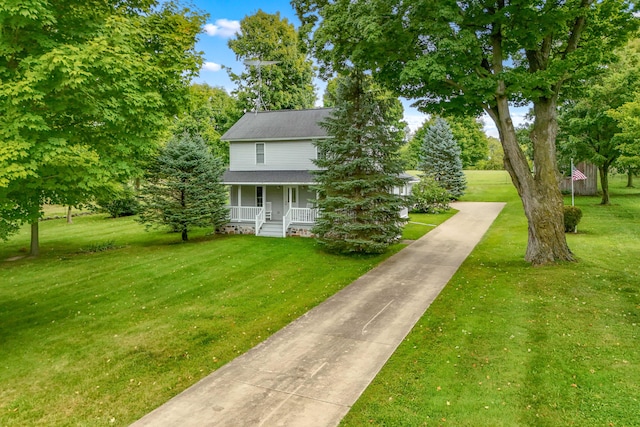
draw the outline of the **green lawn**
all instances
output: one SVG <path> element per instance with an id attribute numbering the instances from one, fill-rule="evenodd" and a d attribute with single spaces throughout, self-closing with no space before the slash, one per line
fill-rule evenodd
<path id="1" fill-rule="evenodd" d="M 640 426 L 640 213 L 640 189 L 625 189 L 626 178 L 618 176 L 612 180 L 612 206 L 599 206 L 600 197 L 576 197 L 576 204 L 585 212 L 577 234 L 568 234 L 568 243 L 580 262 L 533 268 L 523 262 L 526 243 L 526 223 L 519 200 L 505 172 L 468 172 L 469 194 L 463 200 L 508 201 L 507 205 L 488 233 L 429 309 L 341 424 L 345 426 L 375 425 L 380 426 Z"/>
<path id="2" fill-rule="evenodd" d="M 181 244 L 179 235 L 156 231 L 147 232 L 130 218 L 109 219 L 102 215 L 76 217 L 72 225 L 61 219 L 41 222 L 41 256 L 36 259 L 25 257 L 29 244 L 28 227 L 0 247 L 0 426 L 49 425 L 127 425 L 261 341 L 351 282 L 385 258 L 404 247 L 398 244 L 383 256 L 351 257 L 330 255 L 318 250 L 312 239 L 274 239 L 251 236 L 210 236 L 205 229 L 192 233 L 192 242 Z M 419 216 L 420 220 L 435 224 L 447 219 L 447 215 Z M 406 238 L 415 238 L 433 228 L 417 225 Z M 65 214 L 65 208 L 49 207 L 46 212 Z M 112 248 L 106 251 L 88 252 L 92 249 Z"/>

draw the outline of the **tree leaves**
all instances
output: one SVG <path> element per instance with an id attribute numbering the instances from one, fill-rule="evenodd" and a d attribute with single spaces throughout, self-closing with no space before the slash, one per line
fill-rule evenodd
<path id="1" fill-rule="evenodd" d="M 189 79 L 199 70 L 200 56 L 194 50 L 195 39 L 203 22 L 203 17 L 169 3 L 153 10 L 149 1 L 124 1 L 114 5 L 92 0 L 76 0 L 53 4 L 39 0 L 31 0 L 28 7 L 38 15 L 23 14 L 21 5 L 15 2 L 0 6 L 0 138 L 0 190 L 2 217 L 7 218 L 5 210 L 21 206 L 17 211 L 30 213 L 11 217 L 14 224 L 37 219 L 40 204 L 45 200 L 71 205 L 86 202 L 100 193 L 109 190 L 115 182 L 125 180 L 139 172 L 141 163 L 152 154 L 163 137 L 169 119 L 184 107 Z M 8 235 L 0 231 L 0 239 Z"/>

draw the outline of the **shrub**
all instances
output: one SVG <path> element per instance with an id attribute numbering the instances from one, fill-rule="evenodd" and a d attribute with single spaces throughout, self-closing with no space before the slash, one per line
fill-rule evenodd
<path id="1" fill-rule="evenodd" d="M 81 253 L 94 253 L 106 251 L 119 248 L 115 244 L 115 240 L 108 240 L 108 241 L 90 244 L 88 247 L 79 249 Z"/>
<path id="2" fill-rule="evenodd" d="M 564 222 L 565 232 L 574 232 L 577 230 L 577 226 L 580 221 L 582 217 L 582 211 L 578 207 L 572 206 L 564 206 Z"/>
<path id="3" fill-rule="evenodd" d="M 451 194 L 443 188 L 431 177 L 423 176 L 418 184 L 413 185 L 411 202 L 413 212 L 430 213 L 434 214 L 446 212 L 450 207 Z"/>
<path id="4" fill-rule="evenodd" d="M 97 201 L 100 209 L 108 213 L 113 218 L 128 216 L 134 215 L 138 213 L 139 203 L 134 191 L 129 185 L 123 185 L 122 191 L 121 191 L 109 199 L 101 199 Z"/>

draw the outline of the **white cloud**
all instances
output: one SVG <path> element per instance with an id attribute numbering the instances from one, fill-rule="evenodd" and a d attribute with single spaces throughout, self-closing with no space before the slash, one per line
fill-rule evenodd
<path id="1" fill-rule="evenodd" d="M 221 65 L 213 62 L 205 62 L 202 67 L 202 70 L 210 71 L 215 72 L 220 71 L 222 67 Z"/>
<path id="2" fill-rule="evenodd" d="M 229 38 L 234 36 L 236 32 L 240 33 L 240 22 L 236 20 L 219 19 L 213 24 L 209 23 L 204 26 L 204 30 L 208 35 L 213 36 L 218 36 L 224 38 Z"/>

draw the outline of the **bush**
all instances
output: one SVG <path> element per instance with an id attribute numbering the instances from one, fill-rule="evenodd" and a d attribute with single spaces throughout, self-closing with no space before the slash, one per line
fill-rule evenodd
<path id="1" fill-rule="evenodd" d="M 450 207 L 451 194 L 445 189 L 439 186 L 437 182 L 433 178 L 429 177 L 423 176 L 418 184 L 413 185 L 411 203 L 413 212 L 436 214 L 446 212 Z"/>
<path id="2" fill-rule="evenodd" d="M 577 232 L 577 226 L 580 221 L 582 217 L 582 211 L 578 207 L 572 206 L 564 206 L 564 222 L 565 232 Z"/>
<path id="3" fill-rule="evenodd" d="M 139 203 L 134 191 L 129 185 L 124 185 L 122 191 L 118 193 L 109 199 L 101 199 L 97 201 L 100 209 L 108 213 L 113 218 L 136 215 L 138 213 Z"/>

